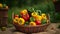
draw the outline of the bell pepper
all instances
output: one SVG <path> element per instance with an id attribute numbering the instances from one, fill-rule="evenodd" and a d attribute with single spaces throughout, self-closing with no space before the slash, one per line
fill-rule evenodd
<path id="1" fill-rule="evenodd" d="M 15 15 L 14 18 L 19 18 L 19 15 Z"/>
<path id="2" fill-rule="evenodd" d="M 42 20 L 42 16 L 38 15 L 35 17 L 35 20 L 40 20 L 41 21 Z"/>
<path id="3" fill-rule="evenodd" d="M 3 6 L 0 2 L 0 8 L 4 7 Z"/>
<path id="4" fill-rule="evenodd" d="M 42 17 L 42 18 L 47 20 L 47 19 L 46 15 L 45 17 Z"/>
<path id="5" fill-rule="evenodd" d="M 42 19 L 47 19 L 46 14 L 42 13 Z"/>
<path id="6" fill-rule="evenodd" d="M 14 23 L 18 23 L 18 19 L 20 18 L 14 18 L 13 22 L 14 20 Z"/>
<path id="7" fill-rule="evenodd" d="M 42 13 L 41 17 L 42 15 L 42 18 L 46 17 L 46 14 L 44 13 Z"/>
<path id="8" fill-rule="evenodd" d="M 35 21 L 36 25 L 41 25 L 41 21 L 39 20 L 37 20 Z"/>
<path id="9" fill-rule="evenodd" d="M 28 21 L 30 17 L 28 13 L 24 15 L 22 15 L 22 18 L 26 21 Z"/>
<path id="10" fill-rule="evenodd" d="M 20 19 L 16 17 L 15 19 L 14 17 L 13 24 L 18 24 L 18 19 Z"/>
<path id="11" fill-rule="evenodd" d="M 26 14 L 28 13 L 26 9 L 22 10 L 20 13 L 21 15 Z"/>
<path id="12" fill-rule="evenodd" d="M 23 25 L 25 21 L 23 18 L 19 18 L 18 20 L 18 24 L 21 25 Z"/>
<path id="13" fill-rule="evenodd" d="M 41 22 L 43 23 L 41 24 L 46 24 L 47 22 L 46 18 L 45 20 L 44 18 Z"/>
<path id="14" fill-rule="evenodd" d="M 31 17 L 30 16 L 30 21 L 34 22 L 35 20 L 35 18 Z"/>
<path id="15" fill-rule="evenodd" d="M 44 13 L 42 13 L 42 17 L 45 17 L 47 15 Z"/>
<path id="16" fill-rule="evenodd" d="M 31 15 L 34 17 L 36 17 L 36 15 L 39 15 L 35 12 L 34 11 Z"/>
<path id="17" fill-rule="evenodd" d="M 24 25 L 29 25 L 29 21 L 26 21 Z"/>
<path id="18" fill-rule="evenodd" d="M 35 26 L 36 26 L 36 23 L 34 22 L 30 22 L 30 24 L 28 25 Z"/>

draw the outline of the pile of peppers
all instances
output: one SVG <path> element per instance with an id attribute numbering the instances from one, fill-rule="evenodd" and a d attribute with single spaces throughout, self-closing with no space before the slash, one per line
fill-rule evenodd
<path id="1" fill-rule="evenodd" d="M 23 25 L 27 25 L 34 26 L 38 25 L 47 24 L 48 22 L 48 21 L 47 17 L 45 13 L 41 13 L 40 15 L 35 11 L 33 11 L 29 13 L 27 9 L 23 9 L 25 10 L 20 11 L 20 18 L 19 15 L 15 15 L 13 20 L 14 22 L 14 24 Z"/>

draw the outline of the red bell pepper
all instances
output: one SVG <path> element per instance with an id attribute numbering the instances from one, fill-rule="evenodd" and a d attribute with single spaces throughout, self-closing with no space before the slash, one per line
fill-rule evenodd
<path id="1" fill-rule="evenodd" d="M 22 15 L 22 18 L 26 21 L 28 21 L 30 17 L 28 13 L 24 15 Z"/>
<path id="2" fill-rule="evenodd" d="M 39 20 L 34 21 L 36 22 L 36 25 L 41 25 L 41 21 Z"/>
<path id="3" fill-rule="evenodd" d="M 14 15 L 14 18 L 19 18 L 19 15 Z"/>

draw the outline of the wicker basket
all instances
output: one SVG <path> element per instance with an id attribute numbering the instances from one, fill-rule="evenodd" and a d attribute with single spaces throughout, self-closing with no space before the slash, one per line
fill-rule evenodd
<path id="1" fill-rule="evenodd" d="M 12 24 L 15 26 L 16 30 L 20 31 L 21 32 L 29 34 L 32 33 L 42 32 L 45 31 L 49 24 L 50 24 L 50 20 L 49 23 L 47 24 L 40 25 L 34 26 L 26 26 L 22 25 Z M 48 16 L 49 21 L 50 19 Z"/>
<path id="2" fill-rule="evenodd" d="M 34 26 L 25 26 L 21 25 L 23 26 L 15 24 L 14 25 L 16 29 L 17 30 L 24 33 L 34 33 L 41 32 L 45 31 L 49 24 L 40 25 Z"/>

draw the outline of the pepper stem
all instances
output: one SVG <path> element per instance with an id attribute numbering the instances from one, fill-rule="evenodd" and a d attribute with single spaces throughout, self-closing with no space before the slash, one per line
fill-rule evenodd
<path id="1" fill-rule="evenodd" d="M 37 10 L 37 11 L 41 16 L 41 10 Z"/>
<path id="2" fill-rule="evenodd" d="M 35 12 L 34 8 L 31 9 Z"/>

